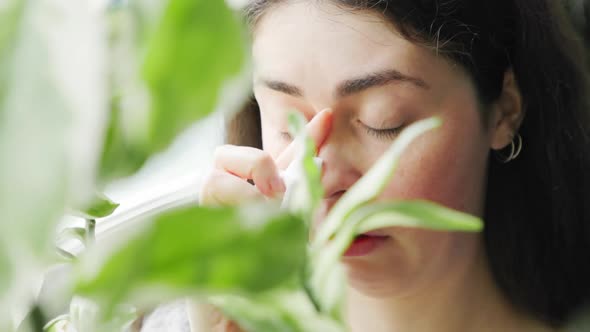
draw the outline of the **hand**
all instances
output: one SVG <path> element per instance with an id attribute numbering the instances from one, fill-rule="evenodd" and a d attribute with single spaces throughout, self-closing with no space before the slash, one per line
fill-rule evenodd
<path id="1" fill-rule="evenodd" d="M 205 178 L 199 195 L 200 203 L 204 205 L 234 205 L 250 201 L 263 199 L 264 197 L 273 198 L 285 192 L 285 186 L 279 174 L 279 169 L 284 169 L 290 164 L 299 148 L 294 141 L 284 150 L 276 160 L 266 151 L 250 147 L 227 145 L 217 148 L 214 157 L 214 168 Z M 306 130 L 319 149 L 329 134 L 332 122 L 332 110 L 326 109 L 316 115 L 306 126 Z M 249 184 L 248 180 L 252 180 L 254 185 Z"/>
<path id="2" fill-rule="evenodd" d="M 188 300 L 186 308 L 191 330 L 195 332 L 246 332 L 238 326 L 235 322 L 227 318 L 221 311 L 211 304 L 190 300 Z"/>

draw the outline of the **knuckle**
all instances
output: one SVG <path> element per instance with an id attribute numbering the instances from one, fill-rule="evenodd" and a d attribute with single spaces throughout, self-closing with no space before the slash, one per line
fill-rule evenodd
<path id="1" fill-rule="evenodd" d="M 220 161 L 221 161 L 223 156 L 226 154 L 229 149 L 229 145 L 222 145 L 215 148 L 213 155 L 214 164 L 217 166 L 218 166 Z"/>
<path id="2" fill-rule="evenodd" d="M 209 314 L 209 318 L 208 320 L 210 325 L 213 326 L 219 326 L 219 325 L 224 323 L 225 318 L 221 311 L 217 309 L 212 309 Z"/>
<path id="3" fill-rule="evenodd" d="M 259 150 L 259 152 L 256 157 L 254 161 L 254 167 L 258 169 L 263 169 L 270 168 L 274 166 L 274 160 L 271 155 L 267 152 L 262 150 Z"/>

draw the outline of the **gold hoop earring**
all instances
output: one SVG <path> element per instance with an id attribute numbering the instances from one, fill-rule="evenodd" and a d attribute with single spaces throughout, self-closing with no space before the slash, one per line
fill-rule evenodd
<path id="1" fill-rule="evenodd" d="M 521 152 L 523 145 L 523 141 L 521 135 L 517 133 L 515 137 L 516 139 L 516 144 L 514 137 L 510 144 L 511 146 L 510 154 L 507 156 L 504 155 L 498 151 L 495 153 L 497 160 L 503 163 L 507 163 L 517 158 Z"/>

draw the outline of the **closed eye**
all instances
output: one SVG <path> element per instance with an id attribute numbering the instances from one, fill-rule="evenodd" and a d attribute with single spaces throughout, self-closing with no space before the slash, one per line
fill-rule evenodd
<path id="1" fill-rule="evenodd" d="M 284 141 L 289 141 L 289 142 L 293 140 L 293 139 L 292 135 L 288 132 L 280 132 L 279 134 L 281 139 L 286 140 Z"/>
<path id="2" fill-rule="evenodd" d="M 398 136 L 401 131 L 403 130 L 404 126 L 400 126 L 393 128 L 374 128 L 361 123 L 363 128 L 367 133 L 368 134 L 376 138 L 384 140 L 391 140 Z"/>

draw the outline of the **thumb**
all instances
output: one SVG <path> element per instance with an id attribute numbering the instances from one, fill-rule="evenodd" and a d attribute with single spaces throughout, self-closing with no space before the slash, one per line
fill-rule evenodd
<path id="1" fill-rule="evenodd" d="M 326 139 L 329 135 L 332 127 L 333 115 L 333 111 L 329 108 L 323 110 L 314 116 L 311 121 L 307 124 L 305 129 L 307 134 L 312 138 L 316 147 L 316 153 L 317 153 Z M 300 146 L 295 139 L 279 156 L 275 161 L 280 169 L 285 169 L 291 163 L 295 156 L 303 147 Z"/>

